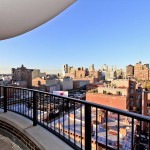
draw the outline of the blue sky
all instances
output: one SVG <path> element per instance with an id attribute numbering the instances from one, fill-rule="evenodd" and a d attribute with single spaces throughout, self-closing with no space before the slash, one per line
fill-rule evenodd
<path id="1" fill-rule="evenodd" d="M 62 65 L 67 63 L 71 66 L 80 67 L 80 66 L 87 67 L 92 64 L 95 64 L 96 69 L 100 68 L 103 64 L 116 65 L 120 68 L 124 68 L 128 64 L 134 64 L 139 61 L 146 63 L 150 63 L 150 0 L 79 0 L 58 16 L 53 19 L 52 20 L 36 29 L 18 37 L 2 41 L 0 41 L 0 73 L 10 73 L 12 67 L 18 67 L 22 64 L 29 68 L 37 68 L 48 73 L 57 72 L 61 70 Z"/>

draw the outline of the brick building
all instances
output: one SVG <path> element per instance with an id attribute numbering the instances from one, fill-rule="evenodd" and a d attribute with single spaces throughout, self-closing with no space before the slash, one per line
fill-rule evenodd
<path id="1" fill-rule="evenodd" d="M 15 82 L 22 81 L 26 81 L 27 83 L 27 88 L 32 88 L 32 72 L 33 70 L 32 69 L 28 69 L 22 65 L 21 67 L 16 69 L 14 68 L 12 68 L 12 82 L 14 83 Z"/>
<path id="2" fill-rule="evenodd" d="M 126 66 L 126 76 L 129 77 L 133 77 L 134 75 L 134 65 L 133 67 L 130 63 L 130 65 Z"/>
<path id="3" fill-rule="evenodd" d="M 85 69 L 82 67 L 80 67 L 76 69 L 73 67 L 68 66 L 68 64 L 64 64 L 66 65 L 63 65 L 63 76 L 67 76 L 73 78 L 75 80 L 88 80 L 91 82 L 89 83 L 99 82 L 100 80 L 100 73 L 101 73 L 100 71 L 96 71 L 94 68 L 94 64 L 92 64 L 89 68 L 88 70 L 87 68 Z"/>
<path id="4" fill-rule="evenodd" d="M 128 109 L 126 103 L 127 105 L 127 101 L 126 96 L 125 96 L 109 95 L 97 93 L 87 93 L 86 96 L 86 100 L 89 101 L 99 104 L 104 105 L 111 107 L 112 107 L 124 110 Z"/>
<path id="5" fill-rule="evenodd" d="M 78 68 L 75 72 L 75 78 L 83 78 L 87 76 L 87 74 L 86 69 L 85 71 L 83 67 L 80 68 Z"/>
<path id="6" fill-rule="evenodd" d="M 149 64 L 142 64 L 142 62 L 138 62 L 140 63 L 136 63 L 136 65 L 134 67 L 134 75 L 135 79 L 140 80 L 150 80 L 150 73 Z"/>
<path id="7" fill-rule="evenodd" d="M 142 98 L 146 100 L 144 101 L 146 102 L 142 101 L 142 108 L 143 106 L 142 114 L 148 116 L 150 116 L 150 92 L 146 91 L 143 91 L 142 97 L 144 97 Z"/>
<path id="8" fill-rule="evenodd" d="M 146 96 L 147 95 L 143 96 L 144 92 L 141 87 L 137 88 L 136 87 L 136 82 L 132 80 L 125 80 L 119 79 L 121 80 L 113 80 L 111 83 L 111 85 L 103 86 L 98 87 L 98 93 L 91 93 L 89 90 L 86 95 L 86 99 L 87 101 L 91 101 L 96 103 L 112 107 L 124 110 L 126 110 L 137 113 L 141 113 L 146 114 L 147 108 L 146 109 L 147 101 Z"/>
<path id="9" fill-rule="evenodd" d="M 38 77 L 36 79 L 35 77 L 32 81 L 32 86 L 34 87 L 38 87 L 42 85 L 46 85 L 46 80 L 42 78 Z"/>

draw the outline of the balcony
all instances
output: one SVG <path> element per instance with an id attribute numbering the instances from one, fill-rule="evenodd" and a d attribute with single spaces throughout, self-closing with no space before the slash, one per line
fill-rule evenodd
<path id="1" fill-rule="evenodd" d="M 27 118 L 28 122 L 32 123 L 33 127 L 41 127 L 47 130 L 45 131 L 56 135 L 59 139 L 63 141 L 74 149 L 81 150 L 91 150 L 91 149 L 95 150 L 106 149 L 111 150 L 120 149 L 124 150 L 131 149 L 133 150 L 138 149 L 150 149 L 150 117 L 121 110 L 88 102 L 67 97 L 58 96 L 45 92 L 29 89 L 13 87 L 5 86 L 0 86 L 0 107 L 7 117 L 8 113 L 18 114 L 22 116 L 22 118 Z"/>

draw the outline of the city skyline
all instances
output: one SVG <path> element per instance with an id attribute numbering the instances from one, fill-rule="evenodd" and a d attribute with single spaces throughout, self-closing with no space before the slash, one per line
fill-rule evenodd
<path id="1" fill-rule="evenodd" d="M 112 68 L 113 69 L 121 70 L 121 69 L 126 72 L 126 68 L 128 65 L 132 65 L 133 66 L 139 63 L 144 64 L 142 65 L 146 64 L 150 64 L 148 63 L 144 63 L 140 61 L 139 61 L 134 64 L 130 64 L 130 63 L 125 66 L 124 68 L 120 68 L 116 65 L 114 65 L 103 64 L 100 66 L 98 67 L 100 68 L 95 68 L 95 64 L 91 64 L 88 66 L 83 66 L 79 65 L 81 66 L 76 66 L 76 67 L 70 64 L 65 63 L 65 64 L 61 65 L 59 68 L 59 69 L 54 68 L 53 70 L 48 69 L 44 70 L 40 68 L 31 68 L 30 66 L 28 67 L 23 64 L 22 64 L 19 66 L 13 67 L 15 66 L 11 67 L 10 65 L 11 68 L 6 68 L 7 70 L 10 69 L 8 72 L 3 72 L 3 70 L 0 70 L 0 74 L 11 74 L 12 68 L 19 68 L 22 66 L 26 67 L 30 69 L 40 70 L 41 72 L 45 72 L 47 74 L 52 74 L 63 73 L 64 70 L 63 69 L 64 65 L 66 65 L 66 64 L 70 67 L 72 67 L 76 70 L 79 70 L 77 69 L 83 67 L 84 71 L 86 69 L 88 69 L 92 66 L 90 65 L 94 65 L 94 69 L 97 71 L 102 70 L 100 71 L 104 71 L 102 69 L 104 66 L 105 65 L 108 67 L 108 70 Z M 5 71 L 5 67 L 3 67 L 4 69 Z"/>
<path id="2" fill-rule="evenodd" d="M 143 63 L 150 63 L 150 53 L 149 51 L 150 47 L 149 43 L 150 37 L 149 38 L 150 32 L 149 28 L 150 26 L 150 22 L 148 18 L 150 17 L 150 9 L 149 11 L 150 2 L 147 0 L 143 2 L 139 0 L 135 1 L 122 1 L 116 0 L 112 2 L 109 0 L 104 2 L 98 0 L 94 3 L 91 1 L 79 0 L 65 11 L 44 25 L 26 34 L 8 40 L 0 41 L 0 52 L 1 56 L 0 73 L 10 73 L 12 68 L 20 67 L 23 63 L 28 68 L 34 68 L 49 73 L 55 73 L 60 72 L 63 64 L 68 64 L 75 67 L 88 67 L 92 64 L 95 64 L 95 68 L 98 69 L 104 64 L 110 65 L 115 65 L 119 68 L 124 68 L 129 64 L 133 65 L 140 61 Z"/>

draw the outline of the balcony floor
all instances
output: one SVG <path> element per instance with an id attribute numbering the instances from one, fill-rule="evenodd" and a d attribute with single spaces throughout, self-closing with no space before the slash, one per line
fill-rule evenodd
<path id="1" fill-rule="evenodd" d="M 58 149 L 65 150 L 73 150 L 72 148 L 65 143 L 60 139 L 42 127 L 38 125 L 37 126 L 33 126 L 33 122 L 26 118 L 22 116 L 12 112 L 8 111 L 7 113 L 3 113 L 3 111 L 4 110 L 0 109 L 0 120 L 5 122 L 11 125 L 12 125 L 23 133 L 31 140 L 42 150 L 49 150 L 50 147 L 51 149 L 52 150 L 60 150 Z M 3 150 L 12 150 L 12 148 L 7 145 L 6 148 L 7 149 L 3 148 Z M 3 146 L 4 145 L 6 144 L 1 141 L 0 142 L 0 148 L 2 143 Z"/>
<path id="2" fill-rule="evenodd" d="M 11 142 L 10 144 L 2 140 L 0 140 L 0 147 L 4 150 L 14 150 L 11 145 Z"/>

